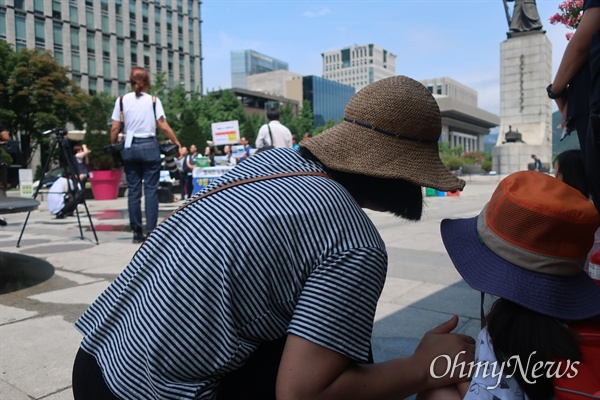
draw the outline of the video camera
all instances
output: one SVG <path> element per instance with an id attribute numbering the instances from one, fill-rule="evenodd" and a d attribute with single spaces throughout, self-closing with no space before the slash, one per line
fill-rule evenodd
<path id="1" fill-rule="evenodd" d="M 54 134 L 59 137 L 63 137 L 67 135 L 68 133 L 68 131 L 66 129 L 62 128 L 55 128 L 42 132 L 42 135 L 47 135 Z"/>

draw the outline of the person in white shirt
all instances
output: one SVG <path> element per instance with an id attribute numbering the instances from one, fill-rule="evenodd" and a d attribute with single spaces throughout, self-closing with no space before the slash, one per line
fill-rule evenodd
<path id="1" fill-rule="evenodd" d="M 74 193 L 70 192 L 69 187 L 73 189 L 73 181 L 64 177 L 60 177 L 52 185 L 48 193 L 48 209 L 51 214 L 56 216 L 56 219 L 63 219 L 67 216 L 71 216 L 79 203 L 82 201 L 82 194 L 78 191 Z"/>
<path id="2" fill-rule="evenodd" d="M 121 117 L 123 117 L 125 138 L 123 154 L 124 170 L 128 186 L 128 210 L 131 228 L 133 232 L 133 243 L 142 243 L 145 239 L 142 229 L 141 201 L 142 191 L 142 181 L 144 186 L 146 226 L 146 232 L 150 233 L 156 227 L 158 218 L 158 188 L 162 161 L 156 135 L 157 127 L 173 143 L 181 147 L 179 141 L 167 122 L 161 100 L 146 93 L 150 86 L 150 80 L 148 72 L 144 68 L 136 67 L 131 70 L 130 80 L 133 91 L 117 99 L 115 105 L 112 116 L 111 137 L 111 143 L 116 143 L 121 127 Z"/>
<path id="3" fill-rule="evenodd" d="M 278 109 L 274 109 L 267 112 L 268 123 L 262 126 L 259 130 L 255 148 L 260 149 L 264 147 L 273 146 L 268 148 L 292 148 L 293 145 L 292 140 L 292 135 L 289 129 L 279 122 L 280 113 Z"/>

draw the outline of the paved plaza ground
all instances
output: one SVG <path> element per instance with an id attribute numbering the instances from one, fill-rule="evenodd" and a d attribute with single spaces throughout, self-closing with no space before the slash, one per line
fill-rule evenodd
<path id="1" fill-rule="evenodd" d="M 139 246 L 131 243 L 131 233 L 125 230 L 128 224 L 126 198 L 106 201 L 86 201 L 100 242 L 96 245 L 86 215 L 82 221 L 85 239 L 81 241 L 76 217 L 57 221 L 48 213 L 45 200 L 30 216 L 19 249 L 16 245 L 27 214 L 6 214 L 8 226 L 0 228 L 0 268 L 9 268 L 8 259 L 34 271 L 42 282 L 34 285 L 24 282 L 25 287 L 0 295 L 0 400 L 38 399 L 57 400 L 71 399 L 71 366 L 82 336 L 72 327 L 75 321 L 91 303 L 123 269 Z M 479 330 L 479 294 L 464 284 L 445 253 L 439 231 L 440 220 L 444 218 L 475 216 L 489 199 L 501 178 L 497 176 L 466 177 L 467 185 L 459 197 L 427 197 L 423 220 L 417 223 L 401 220 L 390 215 L 367 211 L 379 230 L 388 248 L 389 260 L 388 278 L 378 306 L 373 335 L 373 348 L 376 362 L 410 354 L 425 332 L 456 314 L 460 317 L 458 331 L 475 336 Z M 178 204 L 161 204 L 161 217 L 166 217 Z"/>

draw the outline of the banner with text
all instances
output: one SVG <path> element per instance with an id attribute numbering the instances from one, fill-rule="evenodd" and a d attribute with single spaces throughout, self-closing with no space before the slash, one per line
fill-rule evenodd
<path id="1" fill-rule="evenodd" d="M 232 121 L 220 122 L 211 124 L 212 130 L 212 135 L 214 146 L 219 146 L 229 144 L 239 143 L 240 136 L 239 131 L 239 125 L 237 120 Z"/>

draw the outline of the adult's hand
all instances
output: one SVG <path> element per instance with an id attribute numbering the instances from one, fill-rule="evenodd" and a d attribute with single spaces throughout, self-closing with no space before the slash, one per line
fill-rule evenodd
<path id="1" fill-rule="evenodd" d="M 469 371 L 469 363 L 474 360 L 475 348 L 475 340 L 471 337 L 467 335 L 450 333 L 456 328 L 458 321 L 458 317 L 454 315 L 451 319 L 434 328 L 425 334 L 411 357 L 415 364 L 416 369 L 428 371 L 426 386 L 430 388 L 444 386 L 468 380 L 470 378 Z M 465 367 L 461 370 L 462 364 Z"/>

